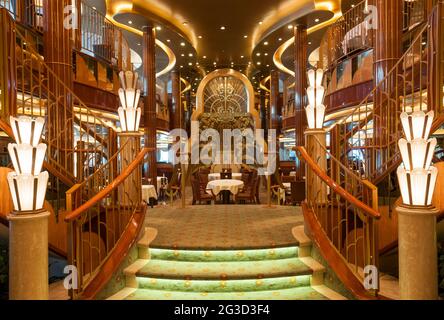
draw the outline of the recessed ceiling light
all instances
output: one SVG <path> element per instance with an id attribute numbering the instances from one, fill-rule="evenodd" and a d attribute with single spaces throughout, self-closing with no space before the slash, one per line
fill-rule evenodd
<path id="1" fill-rule="evenodd" d="M 183 47 L 186 45 L 183 41 L 180 45 Z"/>
<path id="2" fill-rule="evenodd" d="M 183 57 L 186 55 L 183 53 L 180 55 Z"/>
<path id="3" fill-rule="evenodd" d="M 132 25 L 130 24 L 134 23 L 130 20 L 129 22 L 128 20 L 128 24 Z"/>
<path id="4" fill-rule="evenodd" d="M 258 53 L 255 55 L 260 56 L 261 56 L 261 53 Z"/>
<path id="5" fill-rule="evenodd" d="M 268 56 L 268 53 L 263 54 L 266 56 Z"/>
<path id="6" fill-rule="evenodd" d="M 284 39 L 280 38 L 279 37 L 278 41 L 282 41 Z"/>
<path id="7" fill-rule="evenodd" d="M 167 39 L 168 44 L 170 42 L 172 41 L 169 39 Z"/>
<path id="8" fill-rule="evenodd" d="M 180 68 L 183 68 L 185 66 L 181 65 Z"/>
<path id="9" fill-rule="evenodd" d="M 202 39 L 202 36 L 200 35 L 197 37 L 200 39 Z"/>
<path id="10" fill-rule="evenodd" d="M 312 43 L 313 42 L 308 42 L 308 45 L 311 45 Z"/>
<path id="11" fill-rule="evenodd" d="M 244 35 L 244 38 L 248 38 L 248 35 Z"/>
<path id="12" fill-rule="evenodd" d="M 259 25 L 262 25 L 263 23 L 263 21 L 261 21 L 260 20 Z"/>
<path id="13" fill-rule="evenodd" d="M 320 21 L 320 19 L 318 18 L 316 19 L 315 20 L 316 23 Z"/>
<path id="14" fill-rule="evenodd" d="M 191 66 L 194 64 L 191 62 L 189 62 L 188 65 Z"/>
<path id="15" fill-rule="evenodd" d="M 221 30 L 226 30 L 226 27 L 225 26 L 221 26 L 220 29 Z"/>
<path id="16" fill-rule="evenodd" d="M 257 65 L 261 65 L 261 62 L 257 62 Z"/>
<path id="17" fill-rule="evenodd" d="M 264 42 L 264 45 L 267 46 L 269 44 L 266 40 L 266 42 Z"/>
<path id="18" fill-rule="evenodd" d="M 293 29 L 293 25 L 288 25 L 288 29 Z"/>
<path id="19" fill-rule="evenodd" d="M 242 59 L 245 57 L 242 55 L 241 58 Z"/>
<path id="20" fill-rule="evenodd" d="M 186 21 L 182 23 L 184 26 L 187 26 L 188 24 Z"/>
<path id="21" fill-rule="evenodd" d="M 193 57 L 193 54 L 191 53 L 190 52 L 188 56 L 190 57 Z"/>
<path id="22" fill-rule="evenodd" d="M 206 59 L 207 57 L 208 56 L 203 56 L 203 59 Z"/>
<path id="23" fill-rule="evenodd" d="M 155 28 L 159 31 L 163 30 L 162 29 L 160 26 L 158 26 Z"/>

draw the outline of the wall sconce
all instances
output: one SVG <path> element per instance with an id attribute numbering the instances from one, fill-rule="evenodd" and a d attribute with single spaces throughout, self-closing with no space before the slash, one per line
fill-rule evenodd
<path id="1" fill-rule="evenodd" d="M 326 108 L 323 103 L 325 91 L 324 87 L 322 85 L 323 75 L 324 73 L 322 69 L 312 70 L 308 71 L 309 88 L 307 90 L 309 105 L 305 108 L 308 124 L 309 129 L 323 129 L 324 123 Z"/>
<path id="2" fill-rule="evenodd" d="M 432 166 L 432 162 L 434 151 L 438 141 L 435 138 L 429 139 L 431 129 L 434 117 L 434 111 L 427 113 L 420 111 L 410 114 L 404 113 L 400 116 L 404 132 L 407 139 L 400 139 L 399 146 L 403 163 L 398 169 L 397 173 L 403 201 L 404 205 L 411 206 L 431 206 L 438 173 L 438 170 Z"/>
<path id="3" fill-rule="evenodd" d="M 118 90 L 121 106 L 118 110 L 118 112 L 123 133 L 124 132 L 137 132 L 139 131 L 141 116 L 141 110 L 138 106 L 141 92 L 137 89 L 138 85 L 138 74 L 134 72 L 130 71 L 124 72 L 123 71 L 119 74 L 122 88 Z"/>
<path id="4" fill-rule="evenodd" d="M 49 176 L 47 172 L 41 172 L 47 148 L 46 144 L 40 144 L 45 120 L 42 118 L 33 119 L 28 117 L 21 117 L 17 118 L 11 117 L 10 121 L 14 136 L 17 144 L 9 144 L 8 149 L 15 171 L 8 174 L 7 178 L 9 187 L 13 202 L 15 212 L 19 214 L 33 212 L 37 212 L 43 209 L 47 186 Z"/>

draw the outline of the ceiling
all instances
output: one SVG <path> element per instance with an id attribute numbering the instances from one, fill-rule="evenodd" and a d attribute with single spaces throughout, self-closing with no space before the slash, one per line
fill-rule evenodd
<path id="1" fill-rule="evenodd" d="M 157 27 L 157 38 L 171 48 L 177 58 L 176 69 L 181 70 L 184 78 L 188 78 L 195 89 L 204 74 L 219 68 L 231 67 L 252 77 L 264 77 L 275 67 L 272 58 L 274 53 L 281 44 L 293 36 L 293 30 L 287 27 L 298 23 L 303 23 L 310 27 L 328 20 L 334 15 L 330 12 L 316 9 L 314 3 L 330 1 L 306 0 L 165 0 L 86 0 L 101 11 L 110 14 L 110 8 L 116 21 L 139 31 L 146 25 L 153 25 Z M 309 53 L 317 48 L 325 31 L 322 30 L 309 35 Z M 140 36 L 126 31 L 132 49 L 141 54 L 142 49 Z M 156 50 L 156 59 L 158 72 L 168 64 L 168 56 L 161 50 Z M 282 59 L 284 64 L 291 68 L 294 48 L 290 47 L 283 55 Z M 342 8 L 345 12 L 354 4 L 359 3 L 359 0 L 342 0 Z M 122 3 L 127 3 L 129 8 L 125 7 Z"/>

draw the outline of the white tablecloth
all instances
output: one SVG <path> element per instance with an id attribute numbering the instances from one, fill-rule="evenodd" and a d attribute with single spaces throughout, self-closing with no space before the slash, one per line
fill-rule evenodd
<path id="1" fill-rule="evenodd" d="M 221 178 L 221 174 L 219 173 L 213 173 L 208 175 L 208 179 L 209 181 L 220 180 Z M 242 180 L 242 174 L 240 173 L 233 173 L 232 175 L 232 179 L 235 180 Z"/>
<path id="2" fill-rule="evenodd" d="M 143 185 L 142 188 L 142 200 L 149 202 L 151 198 L 152 199 L 158 199 L 157 193 L 154 185 Z"/>
<path id="3" fill-rule="evenodd" d="M 291 177 L 296 177 L 297 172 L 295 171 L 291 171 L 290 174 Z"/>
<path id="4" fill-rule="evenodd" d="M 210 181 L 207 186 L 207 189 L 209 193 L 213 192 L 213 194 L 217 196 L 220 192 L 225 191 L 230 191 L 233 195 L 237 195 L 242 188 L 244 187 L 244 183 L 242 181 L 236 180 L 232 179 L 234 180 L 218 180 Z"/>

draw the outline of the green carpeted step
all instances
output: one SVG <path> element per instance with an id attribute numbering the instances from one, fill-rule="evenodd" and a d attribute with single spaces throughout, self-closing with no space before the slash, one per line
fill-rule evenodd
<path id="1" fill-rule="evenodd" d="M 302 276 L 288 277 L 244 280 L 189 280 L 177 280 L 153 278 L 137 278 L 138 286 L 139 289 L 144 289 L 168 291 L 183 292 L 205 292 L 209 293 L 220 292 L 241 292 L 264 291 L 270 291 L 287 289 L 310 286 L 311 276 L 307 275 Z"/>
<path id="2" fill-rule="evenodd" d="M 128 300 L 327 300 L 329 299 L 310 287 L 297 287 L 289 289 L 266 291 L 240 292 L 213 293 L 203 292 L 181 292 L 173 291 L 153 290 L 139 289 L 125 298 Z"/>
<path id="3" fill-rule="evenodd" d="M 137 277 L 189 280 L 229 280 L 252 279 L 277 278 L 282 277 L 291 277 L 305 275 L 310 275 L 314 272 L 298 258 L 289 258 L 289 259 L 255 261 L 212 262 L 192 262 L 161 260 L 152 260 L 136 273 Z"/>
<path id="4" fill-rule="evenodd" d="M 150 248 L 151 259 L 159 260 L 169 260 L 191 262 L 218 262 L 241 261 L 279 260 L 280 259 L 294 258 L 298 257 L 299 248 L 294 246 L 281 248 L 271 249 L 239 250 L 226 250 L 222 251 L 214 250 L 209 251 L 187 250 L 171 250 Z"/>

